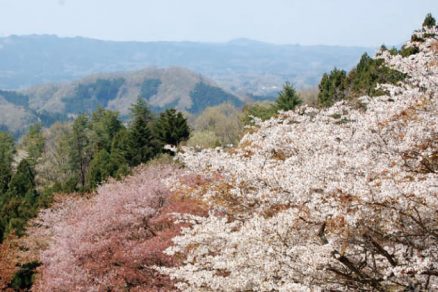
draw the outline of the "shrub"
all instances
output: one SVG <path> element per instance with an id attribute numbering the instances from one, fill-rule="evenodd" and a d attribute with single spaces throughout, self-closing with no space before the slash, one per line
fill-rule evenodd
<path id="1" fill-rule="evenodd" d="M 411 37 L 411 42 L 424 42 L 425 40 L 424 38 L 420 37 L 416 34 L 413 34 Z"/>
<path id="2" fill-rule="evenodd" d="M 405 46 L 401 49 L 400 53 L 402 57 L 406 57 L 419 53 L 419 48 L 416 46 L 408 46 L 410 47 Z"/>

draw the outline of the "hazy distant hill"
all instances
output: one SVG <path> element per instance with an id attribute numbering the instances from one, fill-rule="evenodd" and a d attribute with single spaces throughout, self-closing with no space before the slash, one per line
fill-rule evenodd
<path id="1" fill-rule="evenodd" d="M 147 100 L 153 110 L 159 111 L 170 107 L 196 114 L 208 107 L 227 102 L 242 107 L 244 100 L 222 89 L 212 81 L 187 69 L 173 67 L 165 69 L 154 68 L 131 72 L 93 74 L 77 81 L 55 84 L 48 84 L 35 86 L 21 91 L 10 91 L 0 90 L 0 128 L 8 129 L 17 135 L 31 123 L 40 122 L 47 126 L 58 120 L 62 120 L 80 113 L 93 111 L 99 106 L 119 111 L 122 116 L 126 116 L 132 103 L 139 97 Z"/>
<path id="2" fill-rule="evenodd" d="M 82 38 L 61 38 L 45 35 L 32 35 L 30 36 L 13 36 L 0 38 L 0 88 L 7 89 L 22 88 L 43 83 L 72 80 L 95 73 L 119 71 L 136 70 L 151 66 L 163 67 L 176 66 L 185 67 L 205 75 L 218 82 L 222 86 L 237 93 L 250 93 L 258 95 L 271 94 L 286 80 L 292 81 L 299 87 L 316 85 L 324 72 L 331 70 L 334 66 L 345 69 L 351 68 L 365 51 L 372 52 L 374 49 L 359 47 L 315 46 L 283 45 L 276 45 L 244 39 L 240 39 L 225 43 L 163 42 L 122 42 L 104 41 Z"/>

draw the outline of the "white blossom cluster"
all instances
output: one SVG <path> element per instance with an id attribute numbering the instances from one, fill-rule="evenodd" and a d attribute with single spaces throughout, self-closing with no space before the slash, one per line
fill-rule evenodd
<path id="1" fill-rule="evenodd" d="M 258 124 L 241 141 L 238 148 L 231 150 L 218 149 L 197 151 L 185 148 L 177 157 L 193 172 L 202 174 L 211 180 L 209 187 L 192 193 L 208 203 L 212 210 L 208 217 L 188 217 L 193 227 L 183 229 L 182 234 L 174 239 L 174 246 L 165 251 L 170 255 L 186 255 L 185 263 L 177 268 L 159 268 L 178 282 L 177 287 L 187 291 L 260 291 L 377 290 L 438 290 L 438 42 L 433 36 L 419 45 L 420 53 L 404 58 L 383 52 L 379 55 L 387 65 L 408 75 L 406 81 L 398 85 L 381 85 L 389 94 L 377 98 L 363 97 L 354 105 L 342 101 L 327 109 L 320 110 L 305 106 Z"/>

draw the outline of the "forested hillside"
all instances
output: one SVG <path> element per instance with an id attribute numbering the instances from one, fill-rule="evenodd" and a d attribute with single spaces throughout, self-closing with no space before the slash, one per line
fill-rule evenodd
<path id="1" fill-rule="evenodd" d="M 220 86 L 238 93 L 249 93 L 262 96 L 275 94 L 286 80 L 293 82 L 299 87 L 310 87 L 316 85 L 321 75 L 332 67 L 337 66 L 346 70 L 351 68 L 357 61 L 361 53 L 365 51 L 372 53 L 376 48 L 327 46 L 276 45 L 244 39 L 239 39 L 224 43 L 168 42 L 117 42 L 80 38 L 63 38 L 47 35 L 32 35 L 28 36 L 13 36 L 0 38 L 0 89 L 16 89 L 46 83 L 74 80 L 95 73 L 138 70 L 151 66 L 166 67 L 184 67 L 200 73 L 218 82 Z M 33 60 L 28 63 L 22 60 Z"/>
<path id="2" fill-rule="evenodd" d="M 146 69 L 142 71 L 93 75 L 74 82 L 62 84 L 48 84 L 36 86 L 22 91 L 12 91 L 0 90 L 0 126 L 18 136 L 24 133 L 29 125 L 40 122 L 43 126 L 48 127 L 55 122 L 62 122 L 83 113 L 91 113 L 100 107 L 112 110 L 118 111 L 124 119 L 128 116 L 130 107 L 139 97 L 147 102 L 154 112 L 159 112 L 171 108 L 195 114 L 202 112 L 205 108 L 227 102 L 241 108 L 244 102 L 244 98 L 236 96 L 226 91 L 210 80 L 198 74 L 182 68 L 169 68 L 167 69 Z"/>
<path id="3" fill-rule="evenodd" d="M 235 109 L 226 105 L 210 109 L 196 121 L 199 141 L 211 134 L 220 135 L 216 120 L 234 121 L 236 116 L 247 126 L 238 146 L 203 148 L 193 142 L 185 118 L 174 110 L 167 110 L 158 117 L 152 115 L 141 98 L 132 109 L 130 123 L 124 127 L 115 112 L 99 109 L 91 115 L 80 115 L 72 125 L 64 124 L 65 137 L 40 144 L 41 128 L 34 128 L 17 148 L 9 135 L 0 136 L 1 166 L 0 204 L 8 203 L 19 208 L 35 206 L 25 219 L 17 212 L 8 214 L 4 240 L 0 247 L 0 289 L 43 291 L 396 291 L 436 291 L 438 287 L 438 28 L 434 18 L 428 14 L 422 26 L 400 50 L 380 49 L 374 58 L 365 55 L 349 73 L 336 69 L 322 77 L 317 98 L 311 106 L 299 95 L 292 84 L 286 83 L 274 103 L 250 105 L 244 108 L 241 116 L 234 115 Z M 51 159 L 35 158 L 59 152 L 70 148 L 70 159 L 64 162 L 58 154 L 57 175 L 45 175 L 61 184 L 60 193 L 52 192 L 45 201 L 31 172 L 50 174 L 54 167 Z M 15 152 L 27 152 L 26 158 L 14 162 Z M 63 184 L 70 175 L 73 192 L 69 193 Z M 45 165 L 47 172 L 41 172 L 37 166 Z"/>

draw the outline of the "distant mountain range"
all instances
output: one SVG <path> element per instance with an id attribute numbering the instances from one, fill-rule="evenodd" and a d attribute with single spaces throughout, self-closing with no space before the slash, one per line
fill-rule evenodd
<path id="1" fill-rule="evenodd" d="M 364 52 L 373 53 L 374 48 L 358 47 L 282 45 L 277 45 L 244 39 L 239 39 L 224 43 L 166 42 L 123 42 L 105 41 L 83 38 L 64 38 L 48 35 L 32 35 L 28 36 L 12 36 L 0 38 L 0 89 L 18 89 L 38 84 L 74 80 L 95 73 L 137 70 L 152 66 L 161 67 L 179 66 L 198 72 L 216 81 L 221 87 L 240 95 L 273 95 L 286 80 L 293 82 L 298 87 L 308 87 L 317 85 L 322 74 L 336 67 L 349 70 Z"/>
<path id="2" fill-rule="evenodd" d="M 100 106 L 120 112 L 122 117 L 126 117 L 129 113 L 130 106 L 139 98 L 145 99 L 154 111 L 160 111 L 167 108 L 174 108 L 194 114 L 201 112 L 207 107 L 227 102 L 239 107 L 244 104 L 245 99 L 226 91 L 209 79 L 187 69 L 172 67 L 173 68 L 160 69 L 152 68 L 139 71 L 116 73 L 104 73 L 88 76 L 77 81 L 34 86 L 27 89 L 18 91 L 0 90 L 0 129 L 5 129 L 11 131 L 17 136 L 30 124 L 39 122 L 48 127 L 52 122 L 65 120 L 80 113 L 91 112 Z"/>

